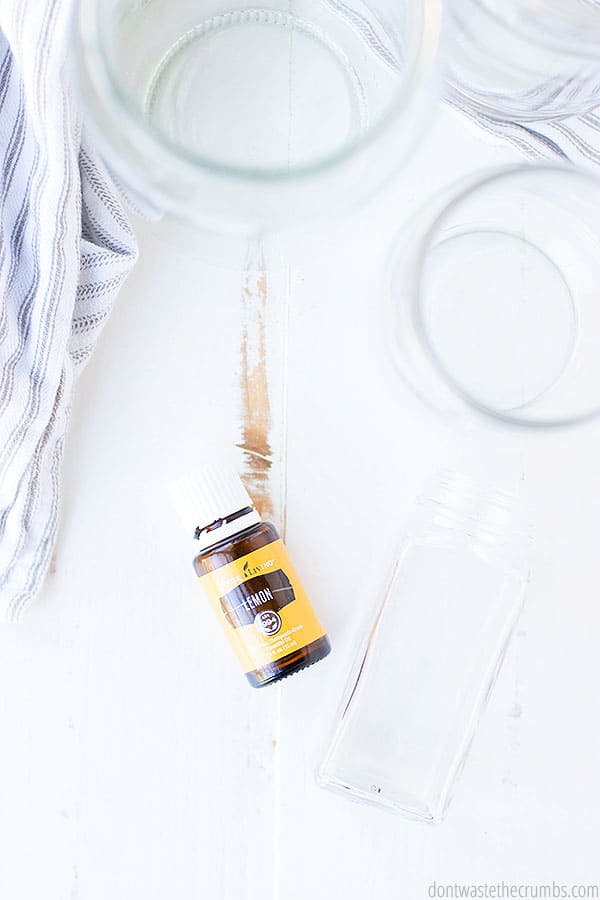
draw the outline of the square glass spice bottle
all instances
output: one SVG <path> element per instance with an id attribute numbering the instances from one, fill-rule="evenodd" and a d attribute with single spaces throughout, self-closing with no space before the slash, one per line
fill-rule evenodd
<path id="1" fill-rule="evenodd" d="M 335 731 L 317 777 L 321 785 L 345 796 L 419 821 L 442 822 L 522 609 L 528 579 L 531 530 L 516 495 L 450 470 L 443 470 L 419 499 L 402 535 L 384 597 L 380 599 L 351 672 L 335 724 Z"/>
<path id="2" fill-rule="evenodd" d="M 275 527 L 262 521 L 237 473 L 226 466 L 206 465 L 193 474 L 170 485 L 171 496 L 185 528 L 198 542 L 198 551 L 193 563 L 201 585 L 218 618 L 250 684 L 257 688 L 272 684 L 313 664 L 330 654 L 330 642 L 314 611 Z"/>

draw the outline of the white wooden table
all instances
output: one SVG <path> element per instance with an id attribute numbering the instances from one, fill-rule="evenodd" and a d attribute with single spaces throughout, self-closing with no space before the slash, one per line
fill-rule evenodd
<path id="1" fill-rule="evenodd" d="M 256 692 L 249 689 L 201 596 L 191 568 L 192 549 L 169 504 L 164 484 L 214 452 L 240 441 L 239 350 L 241 272 L 164 243 L 160 226 L 139 225 L 141 257 L 79 385 L 68 446 L 61 534 L 45 589 L 24 623 L 0 629 L 0 899 L 5 900 L 324 900 L 328 898 L 428 898 L 432 882 L 599 883 L 598 833 L 600 828 L 599 597 L 600 432 L 596 426 L 546 438 L 512 437 L 476 429 L 461 433 L 428 412 L 384 367 L 380 342 L 381 272 L 394 232 L 431 191 L 478 166 L 517 161 L 515 150 L 486 143 L 454 114 L 445 110 L 400 179 L 353 219 L 300 233 L 284 248 L 289 268 L 269 273 L 268 303 L 275 316 L 270 351 L 276 365 L 287 318 L 287 389 L 280 394 L 278 452 L 285 453 L 286 541 L 333 642 L 329 659 L 279 687 Z M 317 788 L 314 777 L 367 609 L 377 597 L 387 555 L 377 533 L 392 535 L 425 478 L 443 464 L 521 485 L 539 523 L 528 604 L 444 825 L 430 829 L 348 801 Z"/>

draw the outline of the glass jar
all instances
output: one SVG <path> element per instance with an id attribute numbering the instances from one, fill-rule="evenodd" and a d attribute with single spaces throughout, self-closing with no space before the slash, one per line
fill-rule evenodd
<path id="1" fill-rule="evenodd" d="M 127 188 L 146 203 L 213 231 L 249 234 L 285 227 L 307 217 L 338 211 L 370 196 L 389 178 L 415 143 L 437 93 L 436 62 L 441 20 L 441 0 L 300 0 L 292 6 L 284 0 L 271 0 L 267 6 L 222 0 L 80 0 L 76 34 L 80 81 L 90 115 L 110 166 Z"/>
<path id="2" fill-rule="evenodd" d="M 453 34 L 448 46 L 449 98 L 460 108 L 501 121 L 533 122 L 583 114 L 600 103 L 600 4 L 595 0 L 449 0 L 449 19 Z"/>
<path id="3" fill-rule="evenodd" d="M 600 181 L 571 167 L 524 165 L 472 177 L 454 185 L 431 200 L 397 237 L 389 269 L 388 306 L 384 336 L 395 368 L 426 403 L 451 419 L 478 417 L 493 422 L 541 430 L 589 420 L 600 412 L 600 306 L 597 289 L 600 278 Z"/>

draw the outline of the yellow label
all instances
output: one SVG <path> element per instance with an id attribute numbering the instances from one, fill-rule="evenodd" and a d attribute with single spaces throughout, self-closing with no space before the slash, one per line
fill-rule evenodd
<path id="1" fill-rule="evenodd" d="M 313 610 L 282 541 L 276 540 L 199 578 L 201 585 L 217 614 L 243 669 L 247 673 L 261 668 L 307 646 L 325 633 Z"/>

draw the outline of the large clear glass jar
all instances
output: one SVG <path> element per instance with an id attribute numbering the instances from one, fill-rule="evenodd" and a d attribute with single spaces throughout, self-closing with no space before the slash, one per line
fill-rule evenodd
<path id="1" fill-rule="evenodd" d="M 331 214 L 371 196 L 396 170 L 416 142 L 437 95 L 437 58 L 441 19 L 441 0 L 296 0 L 271 0 L 265 5 L 232 0 L 81 0 L 75 33 L 80 83 L 96 133 L 110 166 L 130 192 L 157 211 L 167 211 L 212 231 L 248 234 L 287 227 L 307 217 Z"/>

